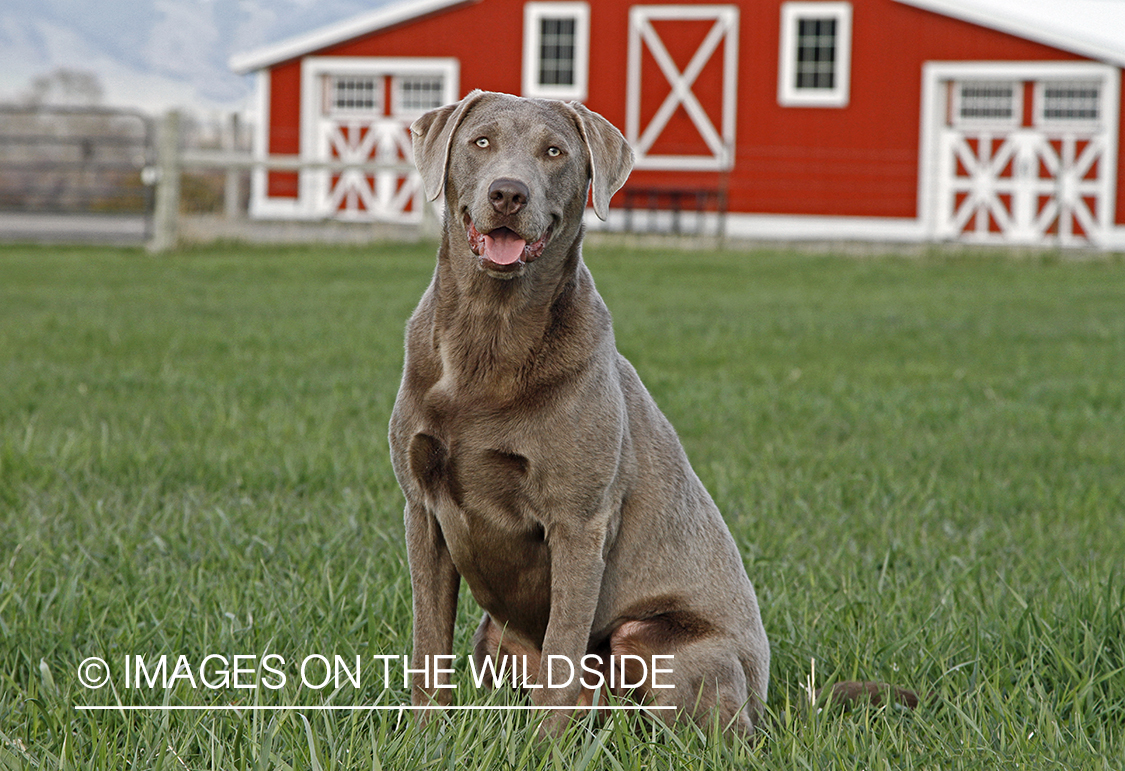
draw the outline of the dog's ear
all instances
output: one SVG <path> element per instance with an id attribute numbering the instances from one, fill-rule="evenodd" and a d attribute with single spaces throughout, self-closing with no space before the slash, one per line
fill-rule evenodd
<path id="1" fill-rule="evenodd" d="M 413 157 L 421 176 L 428 200 L 434 201 L 442 194 L 453 135 L 470 108 L 486 93 L 475 89 L 459 102 L 441 107 L 426 113 L 413 122 L 411 126 Z"/>
<path id="2" fill-rule="evenodd" d="M 633 166 L 634 156 L 632 149 L 619 130 L 606 119 L 577 102 L 568 103 L 577 115 L 577 124 L 588 149 L 594 213 L 603 221 L 607 218 L 610 198 L 625 182 Z"/>

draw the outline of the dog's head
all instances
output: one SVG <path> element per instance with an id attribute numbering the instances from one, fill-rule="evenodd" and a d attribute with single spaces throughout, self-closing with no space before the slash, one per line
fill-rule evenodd
<path id="1" fill-rule="evenodd" d="M 475 90 L 459 102 L 425 114 L 411 125 L 414 157 L 430 201 L 445 192 L 449 229 L 464 227 L 466 241 L 482 270 L 497 278 L 515 278 L 556 243 L 573 244 L 591 188 L 595 214 L 605 220 L 610 197 L 622 186 L 632 167 L 633 154 L 622 134 L 605 119 L 580 104 L 518 97 Z"/>

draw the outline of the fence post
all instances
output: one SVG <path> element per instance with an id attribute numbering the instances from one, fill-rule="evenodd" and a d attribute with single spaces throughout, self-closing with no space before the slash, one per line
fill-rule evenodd
<path id="1" fill-rule="evenodd" d="M 173 110 L 166 113 L 160 127 L 158 140 L 157 169 L 154 214 L 154 233 L 146 249 L 151 253 L 161 253 L 171 250 L 176 246 L 178 238 L 177 230 L 180 198 L 181 168 L 179 155 L 180 133 L 180 115 L 178 111 Z"/>
<path id="2" fill-rule="evenodd" d="M 444 198 L 440 198 L 435 202 L 427 201 L 423 191 L 422 216 L 419 228 L 419 233 L 423 238 L 430 239 L 441 238 L 443 225 Z"/>
<path id="3" fill-rule="evenodd" d="M 227 220 L 238 219 L 241 215 L 241 186 L 242 168 L 236 167 L 227 168 L 225 177 L 224 200 L 224 213 Z M 228 123 L 225 129 L 223 137 L 225 149 L 233 153 L 239 151 L 240 122 L 238 113 L 232 112 L 229 116 Z"/>

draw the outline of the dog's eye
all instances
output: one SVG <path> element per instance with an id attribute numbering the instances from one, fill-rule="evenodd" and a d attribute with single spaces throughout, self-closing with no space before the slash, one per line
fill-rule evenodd
<path id="1" fill-rule="evenodd" d="M 559 157 L 562 153 L 561 149 L 555 146 L 552 146 L 547 149 L 547 155 L 550 157 Z"/>
<path id="2" fill-rule="evenodd" d="M 482 148 L 486 148 L 490 146 L 490 140 L 486 137 L 480 137 L 474 142 L 477 146 Z"/>

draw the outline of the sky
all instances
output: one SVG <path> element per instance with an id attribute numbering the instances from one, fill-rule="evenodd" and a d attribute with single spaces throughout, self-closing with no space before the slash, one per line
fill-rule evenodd
<path id="1" fill-rule="evenodd" d="M 104 106 L 138 108 L 155 114 L 174 107 L 202 114 L 247 110 L 252 106 L 253 78 L 232 74 L 227 63 L 230 56 L 346 19 L 385 4 L 388 0 L 0 0 L 0 103 L 17 102 L 28 97 L 33 79 L 63 67 L 94 74 L 102 87 Z"/>
<path id="2" fill-rule="evenodd" d="M 137 108 L 156 114 L 173 106 L 202 114 L 253 110 L 253 78 L 232 73 L 227 62 L 232 54 L 248 51 L 360 15 L 394 0 L 0 0 L 0 104 L 26 99 L 34 79 L 62 67 L 94 74 L 104 91 L 103 105 Z M 1033 34 L 1057 33 L 1120 57 L 1125 26 L 1125 0 L 904 0 L 923 7 L 957 8 L 1014 19 Z"/>

